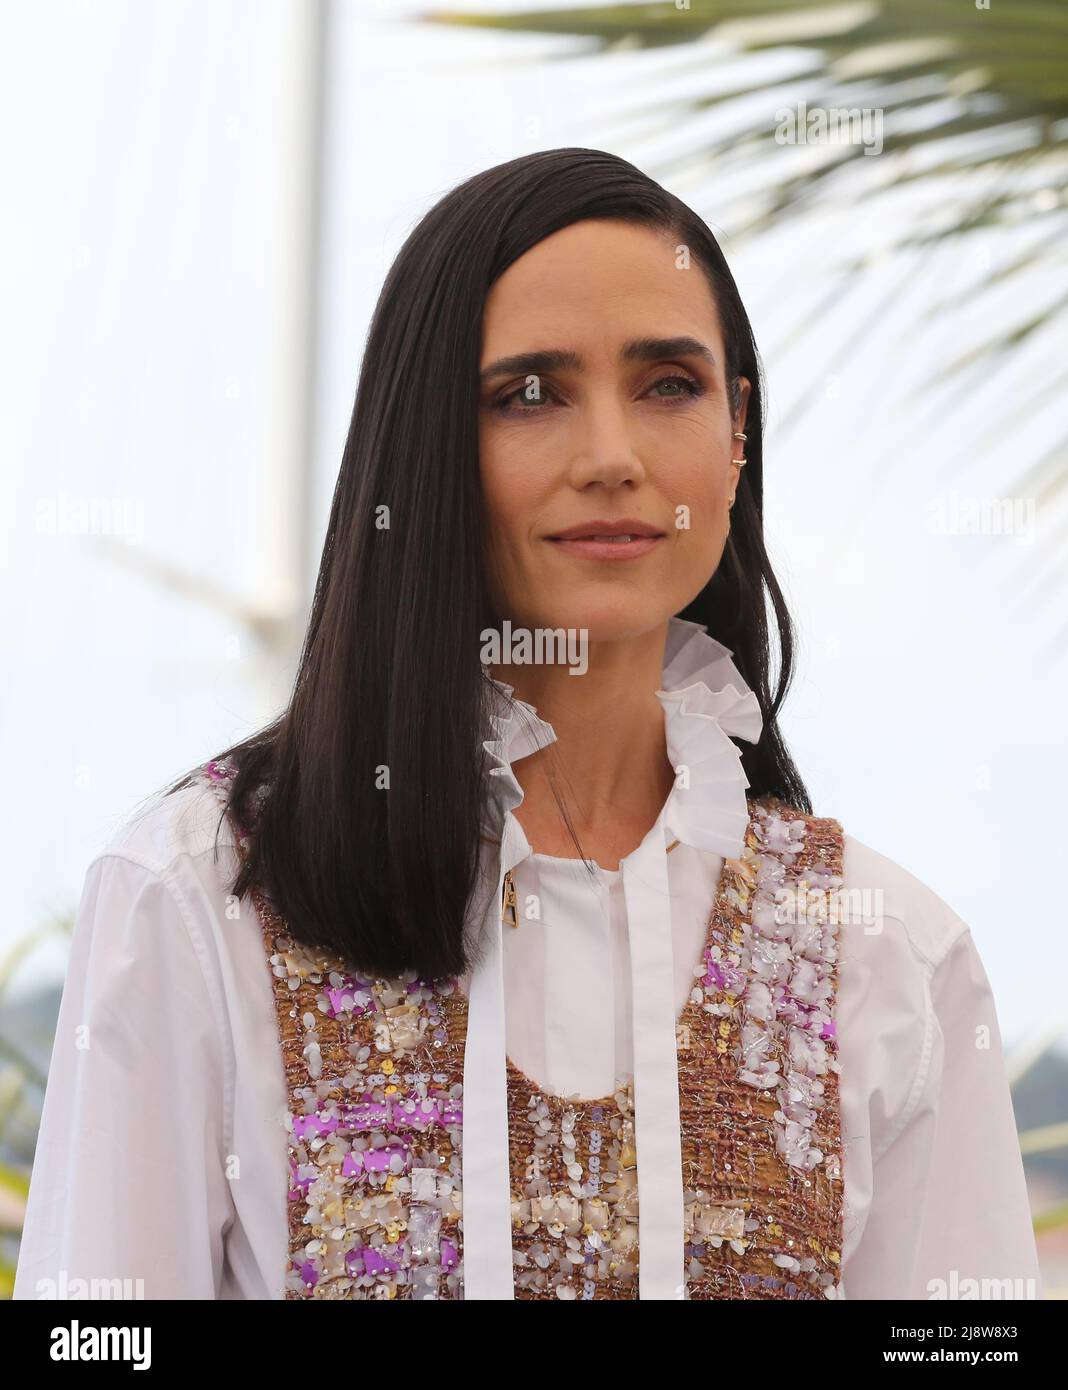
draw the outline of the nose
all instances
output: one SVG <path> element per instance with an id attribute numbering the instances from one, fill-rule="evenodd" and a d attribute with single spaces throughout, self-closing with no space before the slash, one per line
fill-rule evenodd
<path id="1" fill-rule="evenodd" d="M 625 402 L 621 401 L 616 391 L 609 389 L 590 392 L 582 407 L 575 411 L 573 418 L 575 423 L 574 451 L 570 465 L 570 481 L 575 488 L 583 488 L 595 482 L 612 488 L 628 483 L 637 484 L 645 478 L 645 471 L 633 440 Z"/>

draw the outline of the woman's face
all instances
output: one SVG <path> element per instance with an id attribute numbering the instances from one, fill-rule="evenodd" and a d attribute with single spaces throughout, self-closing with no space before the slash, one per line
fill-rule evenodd
<path id="1" fill-rule="evenodd" d="M 590 642 L 637 636 L 667 621 L 699 594 L 720 563 L 728 530 L 728 510 L 741 471 L 730 459 L 744 456 L 744 444 L 731 433 L 743 429 L 750 384 L 742 378 L 740 414 L 732 420 L 724 368 L 725 353 L 718 315 L 704 272 L 691 258 L 689 270 L 677 268 L 674 237 L 624 222 L 589 220 L 570 225 L 537 244 L 498 278 L 486 301 L 481 363 L 480 469 L 490 524 L 489 578 L 500 613 L 519 627 L 588 629 Z M 606 530 L 633 540 L 589 539 Z"/>

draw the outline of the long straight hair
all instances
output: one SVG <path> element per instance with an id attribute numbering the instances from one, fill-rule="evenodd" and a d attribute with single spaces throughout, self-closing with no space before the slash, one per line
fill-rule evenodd
<path id="1" fill-rule="evenodd" d="M 587 219 L 616 219 L 668 232 L 706 276 L 721 320 L 732 404 L 737 408 L 739 376 L 750 380 L 746 453 L 724 555 L 711 581 L 679 616 L 701 623 L 732 651 L 737 667 L 758 698 L 764 720 L 761 740 L 740 750 L 751 798 L 771 794 L 806 813 L 812 809 L 775 720 L 792 677 L 794 644 L 789 615 L 765 549 L 762 524 L 763 373 L 749 321 L 730 270 L 709 228 L 691 209 L 630 163 L 603 150 L 564 148 L 518 157 L 470 178 L 445 195 L 412 230 L 386 277 L 370 326 L 294 688 L 287 709 L 267 727 L 216 755 L 237 765 L 227 808 L 249 831 L 249 847 L 231 890 L 239 898 L 257 885 L 284 916 L 294 939 L 335 952 L 361 969 L 388 977 L 413 969 L 424 979 L 464 974 L 479 955 L 464 926 L 478 879 L 488 676 L 479 659 L 481 631 L 496 623 L 485 572 L 486 525 L 479 469 L 479 381 L 484 303 L 492 284 L 524 253 L 560 228 Z M 769 605 L 778 634 L 778 677 L 770 689 Z M 172 793 L 192 781 L 189 773 L 166 789 Z"/>

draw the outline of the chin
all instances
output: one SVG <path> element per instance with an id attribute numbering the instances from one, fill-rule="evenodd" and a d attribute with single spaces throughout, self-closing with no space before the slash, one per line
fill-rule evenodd
<path id="1" fill-rule="evenodd" d="M 544 628 L 586 631 L 589 644 L 625 640 L 642 635 L 666 624 L 677 610 L 668 597 L 620 592 L 610 597 L 600 596 L 584 601 L 582 596 L 574 595 L 552 605 L 538 617 L 537 625 Z"/>

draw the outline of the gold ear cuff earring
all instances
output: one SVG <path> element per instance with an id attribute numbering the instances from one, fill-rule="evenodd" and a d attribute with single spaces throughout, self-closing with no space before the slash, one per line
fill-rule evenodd
<path id="1" fill-rule="evenodd" d="M 746 433 L 734 431 L 733 438 L 744 442 L 747 438 Z M 731 462 L 739 466 L 744 466 L 747 462 L 746 458 L 734 459 L 732 457 Z M 733 508 L 736 499 L 732 498 L 728 504 L 728 510 Z M 730 530 L 728 522 L 728 535 Z"/>

